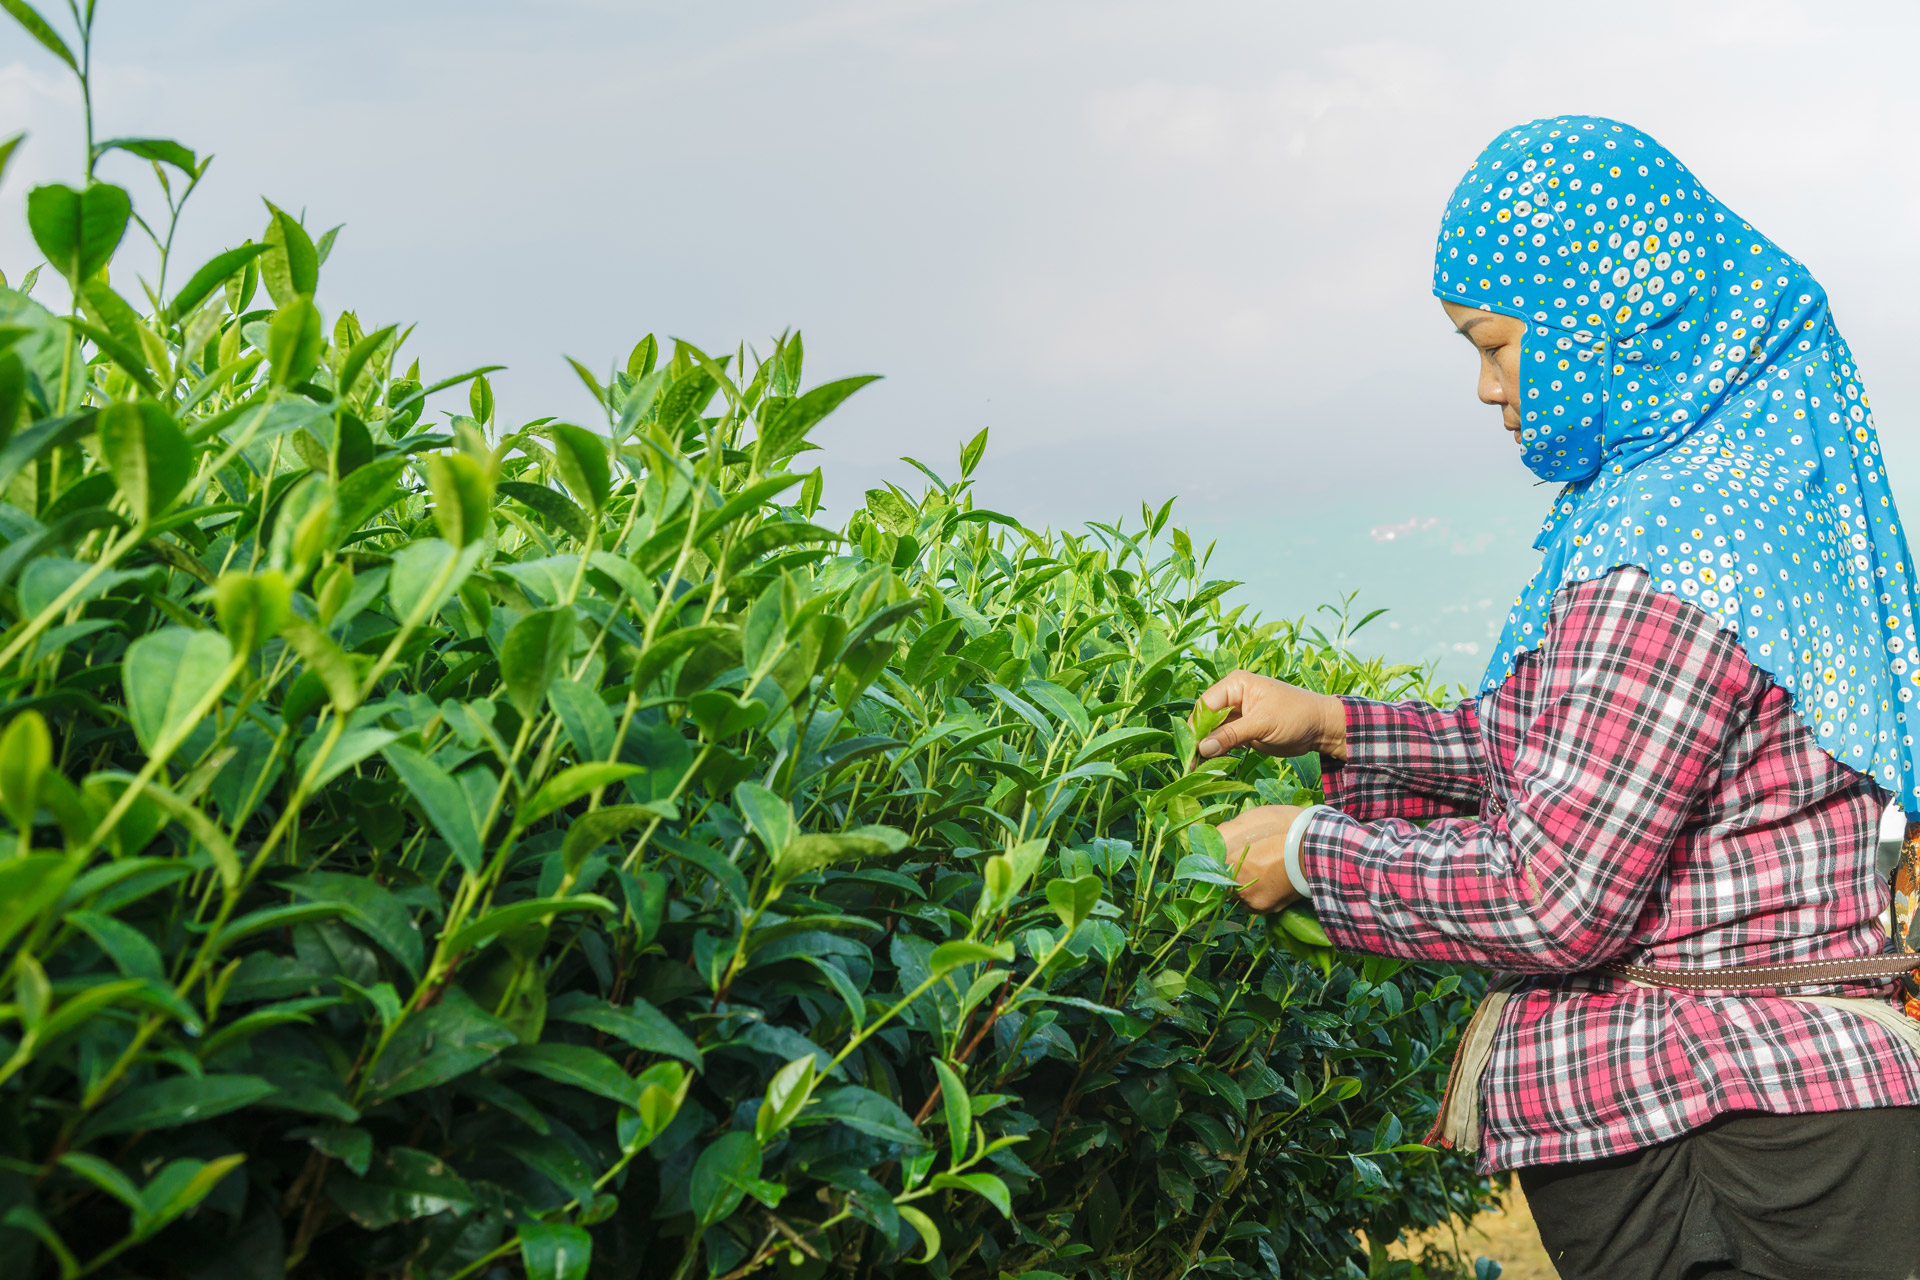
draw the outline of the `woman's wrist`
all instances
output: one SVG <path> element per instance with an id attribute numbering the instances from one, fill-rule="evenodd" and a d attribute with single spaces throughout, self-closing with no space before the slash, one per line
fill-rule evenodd
<path id="1" fill-rule="evenodd" d="M 1283 845 L 1282 865 L 1292 892 L 1302 898 L 1310 900 L 1312 895 L 1301 861 L 1301 846 L 1311 817 L 1320 810 L 1329 807 L 1323 804 L 1313 804 L 1302 807 L 1290 823 Z"/>
<path id="2" fill-rule="evenodd" d="M 1321 756 L 1337 761 L 1344 761 L 1347 756 L 1346 710 L 1344 702 L 1336 696 L 1322 694 L 1321 711 L 1321 725 L 1316 750 Z"/>

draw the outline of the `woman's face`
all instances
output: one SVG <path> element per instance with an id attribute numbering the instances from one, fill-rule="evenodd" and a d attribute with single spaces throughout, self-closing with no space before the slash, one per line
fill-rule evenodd
<path id="1" fill-rule="evenodd" d="M 1521 348 L 1528 324 L 1520 319 L 1442 300 L 1442 306 L 1458 331 L 1476 348 L 1479 357 L 1478 398 L 1484 403 L 1501 407 L 1503 426 L 1512 434 L 1516 445 L 1521 443 L 1521 418 L 1518 406 Z"/>

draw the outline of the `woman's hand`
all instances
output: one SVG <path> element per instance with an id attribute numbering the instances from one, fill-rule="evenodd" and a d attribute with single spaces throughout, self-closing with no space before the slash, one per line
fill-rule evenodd
<path id="1" fill-rule="evenodd" d="M 1282 909 L 1303 895 L 1291 883 L 1284 865 L 1284 848 L 1288 831 L 1303 810 L 1294 805 L 1271 805 L 1252 808 L 1218 828 L 1226 844 L 1226 862 L 1243 884 L 1239 892 L 1243 904 L 1256 913 L 1271 913 Z"/>
<path id="2" fill-rule="evenodd" d="M 1198 754 L 1206 759 L 1241 746 L 1250 746 L 1264 754 L 1291 757 L 1314 751 L 1337 760 L 1345 758 L 1346 728 L 1344 709 L 1339 699 L 1237 669 L 1202 693 L 1202 701 L 1212 710 L 1230 710 L 1229 718 L 1198 745 Z"/>

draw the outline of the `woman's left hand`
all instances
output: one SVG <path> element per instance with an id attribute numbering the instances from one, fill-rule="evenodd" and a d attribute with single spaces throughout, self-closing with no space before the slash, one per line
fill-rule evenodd
<path id="1" fill-rule="evenodd" d="M 1242 883 L 1240 898 L 1255 913 L 1277 912 L 1302 896 L 1289 879 L 1284 864 L 1284 846 L 1289 829 L 1303 809 L 1292 805 L 1271 805 L 1252 808 L 1218 828 L 1226 844 L 1226 862 Z"/>

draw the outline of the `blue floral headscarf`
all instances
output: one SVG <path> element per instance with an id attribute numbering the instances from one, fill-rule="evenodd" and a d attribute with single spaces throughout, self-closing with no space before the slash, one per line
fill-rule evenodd
<path id="1" fill-rule="evenodd" d="M 1542 478 L 1567 481 L 1536 540 L 1543 564 L 1515 602 L 1480 689 L 1498 688 L 1521 655 L 1541 643 L 1557 589 L 1628 564 L 1644 568 L 1657 588 L 1705 609 L 1790 696 L 1821 748 L 1897 796 L 1909 816 L 1920 817 L 1911 716 L 1920 679 L 1914 652 L 1914 574 L 1857 368 L 1830 315 L 1825 293 L 1806 268 L 1718 202 L 1668 150 L 1634 128 L 1600 117 L 1542 118 L 1504 134 L 1484 151 L 1451 196 L 1437 245 L 1433 289 L 1438 297 L 1527 320 L 1519 393 L 1525 463 Z"/>

